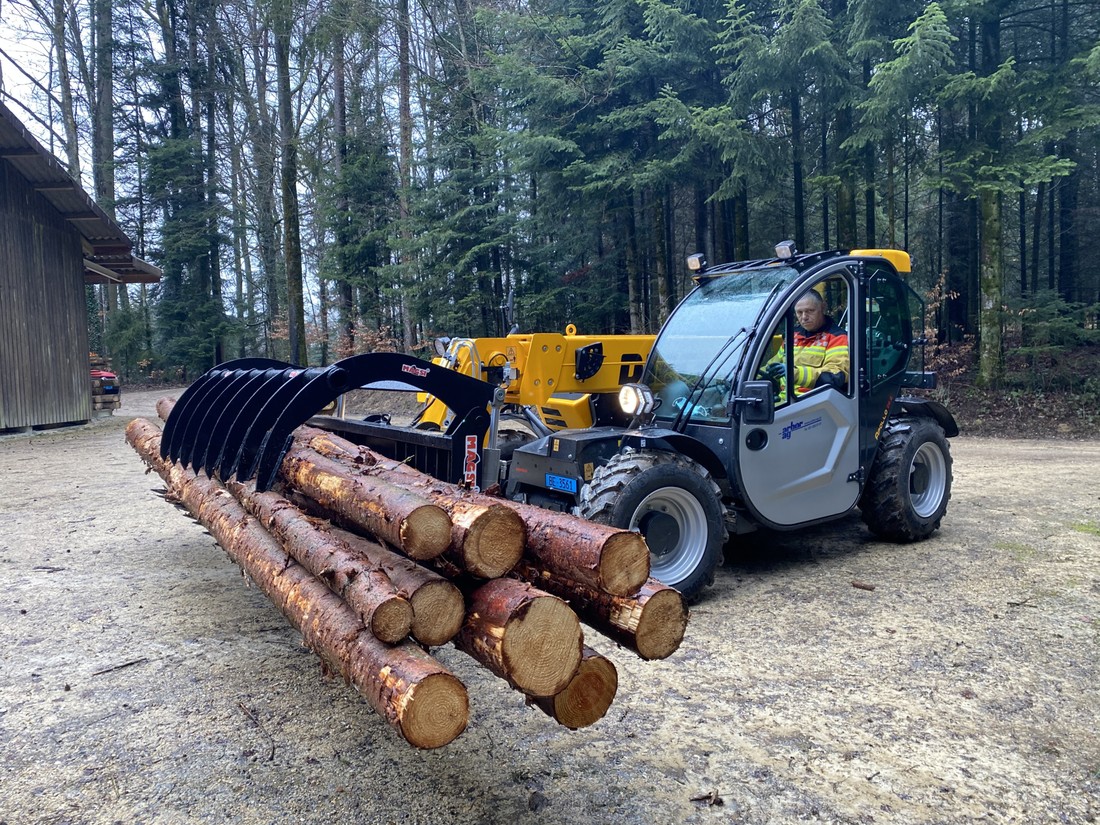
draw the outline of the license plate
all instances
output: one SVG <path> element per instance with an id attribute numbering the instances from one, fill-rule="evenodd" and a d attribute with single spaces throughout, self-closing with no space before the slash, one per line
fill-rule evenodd
<path id="1" fill-rule="evenodd" d="M 578 489 L 578 481 L 574 478 L 561 476 L 555 474 L 547 473 L 545 476 L 545 484 L 548 489 L 562 491 L 576 494 Z"/>

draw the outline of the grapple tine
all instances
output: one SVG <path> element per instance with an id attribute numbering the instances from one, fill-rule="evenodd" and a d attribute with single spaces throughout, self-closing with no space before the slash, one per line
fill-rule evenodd
<path id="1" fill-rule="evenodd" d="M 251 370 L 241 375 L 243 379 L 235 384 L 235 392 L 212 426 L 205 456 L 200 459 L 203 468 L 208 476 L 214 477 L 220 464 L 228 443 L 228 438 L 238 418 L 259 385 L 266 379 L 267 370 Z M 234 455 L 239 445 L 239 436 L 238 443 L 233 449 Z"/>
<path id="2" fill-rule="evenodd" d="M 185 453 L 189 454 L 188 441 L 205 412 L 207 399 L 218 388 L 219 384 L 230 371 L 212 370 L 199 379 L 202 383 L 194 394 L 187 399 L 188 403 L 181 410 L 179 403 L 173 409 L 170 419 L 175 418 L 175 426 L 170 435 L 169 458 L 180 463 Z"/>
<path id="3" fill-rule="evenodd" d="M 258 410 L 249 423 L 238 450 L 230 466 L 222 466 L 221 477 L 227 479 L 234 475 L 241 481 L 246 481 L 254 475 L 257 454 L 266 434 L 278 417 L 279 412 L 310 379 L 323 370 L 319 368 L 285 370 L 260 386 L 241 414 L 251 414 L 252 410 Z"/>
<path id="4" fill-rule="evenodd" d="M 268 400 L 287 379 L 287 373 L 295 368 L 262 370 L 240 390 L 240 401 L 233 404 L 237 409 L 235 416 L 226 422 L 227 427 L 219 454 L 215 460 L 214 473 L 223 480 L 227 480 L 233 476 L 241 448 L 250 428 Z"/>
<path id="5" fill-rule="evenodd" d="M 189 408 L 185 424 L 178 437 L 178 443 L 175 448 L 176 461 L 185 467 L 190 466 L 192 456 L 196 448 L 196 441 L 202 437 L 201 425 L 212 404 L 216 404 L 224 389 L 232 383 L 233 377 L 237 374 L 235 370 L 220 370 L 205 386 L 202 393 Z"/>
<path id="6" fill-rule="evenodd" d="M 210 434 L 209 427 L 232 395 L 233 388 L 242 372 L 234 370 L 226 370 L 209 384 L 209 389 L 202 398 L 201 406 L 195 408 L 187 424 L 178 453 L 178 460 L 181 465 L 197 471 L 201 465 L 196 459 L 205 454 Z"/>
<path id="7" fill-rule="evenodd" d="M 255 465 L 256 489 L 262 491 L 269 489 L 273 483 L 290 442 L 293 430 L 315 415 L 325 406 L 349 389 L 347 370 L 335 364 L 309 380 L 283 408 L 277 410 L 278 416 L 265 436 L 259 448 Z"/>
<path id="8" fill-rule="evenodd" d="M 189 464 L 196 473 L 205 468 L 205 460 L 211 449 L 211 442 L 215 433 L 215 425 L 234 398 L 237 392 L 253 373 L 253 370 L 236 370 L 225 377 L 218 387 L 207 396 L 205 405 L 206 411 L 201 417 L 193 440 L 181 452 L 181 461 L 185 466 Z"/>
<path id="9" fill-rule="evenodd" d="M 183 435 L 192 416 L 202 409 L 201 403 L 209 389 L 209 384 L 221 376 L 224 371 L 289 366 L 283 362 L 265 358 L 242 358 L 222 363 L 204 373 L 182 393 L 165 423 L 161 443 L 161 457 L 176 461 Z"/>
<path id="10" fill-rule="evenodd" d="M 496 389 L 490 384 L 400 353 L 367 353 L 336 361 L 321 377 L 312 380 L 291 398 L 284 395 L 277 404 L 272 398 L 275 416 L 268 422 L 266 408 L 263 414 L 265 431 L 257 451 L 254 467 L 249 467 L 243 478 L 256 474 L 258 491 L 268 489 L 274 481 L 293 430 L 308 420 L 324 406 L 351 388 L 371 385 L 376 382 L 408 384 L 445 398 L 455 412 L 456 421 L 451 430 L 461 422 L 464 431 L 483 435 L 489 424 L 488 408 Z M 238 478 L 242 478 L 243 463 L 238 465 Z M 253 439 L 258 433 L 250 432 L 249 439 Z"/>
<path id="11" fill-rule="evenodd" d="M 175 461 L 177 453 L 177 446 L 181 433 L 186 427 L 188 412 L 207 391 L 207 385 L 214 380 L 215 370 L 210 370 L 199 377 L 181 394 L 165 422 L 162 434 L 160 451 L 162 458 Z"/>

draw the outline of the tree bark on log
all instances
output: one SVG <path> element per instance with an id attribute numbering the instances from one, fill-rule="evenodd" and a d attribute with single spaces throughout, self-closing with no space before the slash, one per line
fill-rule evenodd
<path id="1" fill-rule="evenodd" d="M 454 638 L 462 624 L 465 616 L 465 604 L 463 594 L 454 583 L 413 561 L 389 550 L 376 542 L 334 526 L 332 533 L 387 574 L 396 592 L 408 600 L 413 610 L 411 635 L 423 645 L 440 646 Z"/>
<path id="2" fill-rule="evenodd" d="M 310 450 L 292 448 L 283 460 L 280 471 L 287 482 L 321 505 L 367 531 L 399 548 L 411 558 L 419 560 L 434 558 L 442 554 L 450 544 L 452 522 L 446 511 L 416 494 L 379 478 L 361 475 L 349 476 L 344 467 Z"/>
<path id="3" fill-rule="evenodd" d="M 640 589 L 649 577 L 649 550 L 640 534 L 586 521 L 570 515 L 472 492 L 427 476 L 401 463 L 386 458 L 331 433 L 313 427 L 300 427 L 294 443 L 310 448 L 322 456 L 360 471 L 402 485 L 413 483 L 413 479 L 429 479 L 426 495 L 439 504 L 440 498 L 465 500 L 486 505 L 502 505 L 514 511 L 526 525 L 526 557 L 558 575 L 613 595 L 630 596 Z"/>
<path id="4" fill-rule="evenodd" d="M 231 481 L 224 485 L 238 501 L 271 532 L 297 561 L 340 596 L 380 641 L 393 644 L 409 635 L 413 621 L 413 610 L 408 600 L 398 594 L 386 573 L 303 513 L 283 496 L 270 492 L 256 493 L 254 485 Z"/>
<path id="5" fill-rule="evenodd" d="M 159 455 L 160 432 L 149 422 L 137 418 L 127 427 L 127 439 L 145 462 L 162 476 L 172 496 L 184 504 L 302 634 L 305 644 L 328 661 L 365 696 L 373 708 L 411 744 L 421 748 L 438 748 L 454 740 L 468 724 L 468 695 L 462 683 L 432 658 L 409 641 L 393 648 L 380 642 L 364 628 L 350 608 L 303 567 L 294 562 L 257 520 L 248 515 L 234 498 L 215 481 L 199 477 L 175 464 L 164 462 Z"/>
<path id="6" fill-rule="evenodd" d="M 166 396 L 159 399 L 156 403 L 155 408 L 158 415 L 162 421 L 166 421 L 178 399 Z"/>
<path id="7" fill-rule="evenodd" d="M 577 616 L 564 601 L 517 579 L 494 579 L 472 591 L 465 621 L 455 640 L 455 645 L 525 694 L 535 697 L 553 696 L 565 689 L 580 666 L 583 638 Z"/>
<path id="8" fill-rule="evenodd" d="M 572 730 L 592 725 L 605 715 L 616 695 L 618 683 L 617 671 L 612 661 L 585 645 L 579 669 L 565 689 L 551 697 L 534 699 L 532 703 L 560 724 Z"/>
<path id="9" fill-rule="evenodd" d="M 587 624 L 647 660 L 664 659 L 677 650 L 683 639 L 688 621 L 688 609 L 682 595 L 677 591 L 654 579 L 650 579 L 630 597 L 612 596 L 576 582 L 571 582 L 525 561 L 516 566 L 513 574 L 543 590 L 563 598 Z"/>
<path id="10" fill-rule="evenodd" d="M 290 451 L 281 466 L 282 477 L 324 508 L 338 515 L 346 523 L 362 529 L 400 548 L 411 558 L 419 560 L 434 558 L 444 552 L 437 545 L 442 542 L 443 523 L 438 514 L 418 508 L 432 504 L 446 514 L 450 533 L 445 550 L 451 561 L 461 569 L 479 578 L 490 579 L 505 575 L 523 555 L 526 526 L 517 514 L 494 499 L 481 503 L 434 493 L 433 485 L 441 483 L 432 477 L 408 468 L 400 478 L 390 480 L 378 475 L 363 475 L 357 466 L 349 477 L 346 472 L 350 467 L 309 449 L 299 439 L 298 449 Z M 166 421 L 176 401 L 165 397 L 156 402 L 158 415 Z M 348 457 L 359 452 L 346 441 Z M 410 510 L 403 518 L 401 503 Z M 385 502 L 385 509 L 378 507 L 379 498 Z"/>
<path id="11" fill-rule="evenodd" d="M 377 465 L 363 459 L 359 447 L 336 435 L 311 427 L 299 427 L 294 445 L 306 448 L 355 472 L 357 477 L 374 477 L 414 491 L 446 511 L 451 518 L 453 526 L 448 558 L 461 569 L 477 577 L 488 579 L 504 576 L 522 558 L 526 535 L 526 527 L 521 517 L 498 498 L 476 495 L 460 487 L 442 481 L 399 462 L 389 460 L 370 452 L 369 457 L 377 460 Z M 319 438 L 322 449 L 317 449 L 312 443 L 312 438 Z"/>
<path id="12" fill-rule="evenodd" d="M 450 515 L 453 523 L 451 545 L 446 554 L 447 558 L 471 575 L 486 579 L 498 578 L 507 574 L 523 556 L 526 529 L 524 523 L 512 510 L 498 503 L 485 504 L 441 496 L 429 497 Z M 424 478 L 431 478 L 418 473 Z"/>

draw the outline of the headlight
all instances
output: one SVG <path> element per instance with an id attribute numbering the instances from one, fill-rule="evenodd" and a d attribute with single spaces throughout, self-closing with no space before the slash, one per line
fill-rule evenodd
<path id="1" fill-rule="evenodd" d="M 649 387 L 643 384 L 626 384 L 620 389 L 619 398 L 620 406 L 624 413 L 631 416 L 646 415 L 653 411 L 655 402 L 653 394 Z"/>

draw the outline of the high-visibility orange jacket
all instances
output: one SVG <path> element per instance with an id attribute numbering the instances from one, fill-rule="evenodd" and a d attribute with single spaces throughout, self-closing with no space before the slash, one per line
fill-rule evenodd
<path id="1" fill-rule="evenodd" d="M 820 385 L 828 384 L 842 388 L 847 386 L 850 369 L 849 343 L 847 333 L 826 315 L 823 326 L 813 333 L 807 333 L 800 327 L 796 327 L 794 336 L 795 394 L 802 394 Z M 823 376 L 829 376 L 823 381 Z"/>
<path id="2" fill-rule="evenodd" d="M 842 390 L 847 386 L 850 370 L 849 343 L 847 333 L 827 315 L 822 327 L 812 333 L 808 333 L 800 326 L 795 326 L 794 339 L 794 372 L 793 379 L 796 395 L 801 395 L 818 386 L 830 385 Z M 785 347 L 780 349 L 768 363 L 786 363 Z"/>

